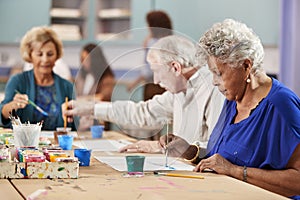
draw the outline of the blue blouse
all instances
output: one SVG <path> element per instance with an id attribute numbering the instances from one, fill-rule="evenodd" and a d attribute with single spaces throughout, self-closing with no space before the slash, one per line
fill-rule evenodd
<path id="1" fill-rule="evenodd" d="M 44 130 L 54 130 L 58 127 L 62 127 L 64 124 L 62 116 L 61 105 L 64 101 L 66 96 L 70 100 L 74 98 L 73 91 L 73 87 L 72 83 L 68 81 L 53 73 L 54 81 L 54 85 L 49 87 L 47 91 L 46 87 L 42 89 L 36 85 L 33 70 L 31 70 L 12 76 L 6 84 L 5 92 L 5 96 L 4 100 L 0 103 L 0 112 L 2 112 L 2 109 L 5 104 L 13 100 L 14 95 L 16 90 L 23 94 L 27 94 L 29 99 L 33 101 L 43 109 L 47 112 L 50 112 L 49 118 L 51 118 L 51 112 L 56 112 L 52 119 L 48 119 L 44 118 L 44 124 L 42 128 Z M 41 120 L 37 115 L 36 109 L 31 105 L 27 105 L 24 109 L 18 109 L 17 114 L 20 118 L 23 123 L 29 121 L 35 123 Z M 7 127 L 11 127 L 11 123 L 9 119 L 4 119 L 0 113 L 0 126 Z M 67 125 L 75 131 L 75 123 L 71 123 Z M 54 101 L 52 102 L 49 105 L 49 101 Z M 51 108 L 51 106 L 55 106 Z M 59 109 L 55 111 L 55 109 Z"/>
<path id="2" fill-rule="evenodd" d="M 36 98 L 35 103 L 46 112 L 48 113 L 48 116 L 46 117 L 40 112 L 36 109 L 34 109 L 33 118 L 33 122 L 36 123 L 42 121 L 44 122 L 42 126 L 47 127 L 53 130 L 53 127 L 56 127 L 58 117 L 56 117 L 60 115 L 60 109 L 61 105 L 57 102 L 57 97 L 55 88 L 54 84 L 50 86 L 36 86 Z"/>
<path id="3" fill-rule="evenodd" d="M 235 124 L 233 122 L 236 115 L 236 102 L 226 100 L 218 121 L 209 140 L 207 151 L 209 156 L 218 153 L 228 160 L 232 163 L 241 166 L 246 166 L 267 169 L 285 169 L 285 168 L 295 149 L 300 144 L 300 102 L 299 97 L 286 87 L 275 79 L 273 79 L 273 84 L 269 93 L 252 112 L 249 117 Z M 296 199 L 300 199 L 300 194 L 290 198 Z"/>
<path id="4" fill-rule="evenodd" d="M 299 97 L 286 87 L 275 79 L 273 79 L 272 87 L 269 93 L 252 112 L 249 117 L 235 124 L 233 122 L 236 115 L 236 102 L 226 100 L 219 119 L 214 129 L 208 144 L 208 156 L 218 153 L 231 162 L 237 165 L 268 169 L 284 169 L 295 149 L 300 142 L 300 102 Z"/>

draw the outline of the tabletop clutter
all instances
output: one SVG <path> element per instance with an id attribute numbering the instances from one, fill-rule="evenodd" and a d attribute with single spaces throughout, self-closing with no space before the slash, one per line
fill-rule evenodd
<path id="1" fill-rule="evenodd" d="M 78 178 L 79 166 L 78 157 L 74 157 L 73 151 L 66 151 L 72 149 L 72 143 L 68 142 L 65 142 L 67 146 L 59 146 L 55 144 L 52 145 L 50 139 L 40 137 L 42 124 L 41 122 L 34 124 L 29 123 L 22 124 L 18 118 L 19 117 L 11 116 L 12 124 L 13 128 L 12 132 L 8 131 L 2 131 L 0 135 L 0 178 Z M 73 136 L 67 135 L 59 135 L 58 138 L 62 136 L 70 136 L 73 141 Z"/>
<path id="2" fill-rule="evenodd" d="M 18 147 L 27 146 L 31 146 L 38 147 L 41 130 L 42 125 L 39 123 L 37 124 L 13 124 L 14 142 L 15 146 Z"/>
<path id="3" fill-rule="evenodd" d="M 53 130 L 53 139 L 52 143 L 48 138 L 41 138 L 41 130 L 43 123 L 39 122 L 35 124 L 29 122 L 23 124 L 13 111 L 10 117 L 12 124 L 12 132 L 0 133 L 0 178 L 78 178 L 79 170 L 79 166 L 90 166 L 91 149 L 79 148 L 72 150 L 74 137 L 71 133 L 71 129 L 67 127 L 57 127 L 55 132 Z M 143 175 L 145 156 L 133 155 L 127 155 L 125 160 L 127 167 L 128 175 L 135 176 Z M 97 139 L 102 137 L 104 126 L 99 125 L 97 126 L 92 126 L 91 129 L 92 138 Z"/>

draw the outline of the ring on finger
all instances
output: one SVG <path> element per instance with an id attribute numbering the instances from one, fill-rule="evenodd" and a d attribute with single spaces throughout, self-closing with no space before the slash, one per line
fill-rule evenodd
<path id="1" fill-rule="evenodd" d="M 20 103 L 18 101 L 17 106 L 20 107 Z"/>

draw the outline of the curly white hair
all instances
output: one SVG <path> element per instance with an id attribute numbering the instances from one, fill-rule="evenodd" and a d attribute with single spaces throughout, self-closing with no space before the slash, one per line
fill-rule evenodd
<path id="1" fill-rule="evenodd" d="M 252 66 L 252 70 L 256 71 L 257 69 L 261 69 L 264 56 L 264 50 L 261 42 L 258 36 L 248 27 L 243 23 L 236 21 L 232 19 L 225 19 L 223 22 L 214 24 L 199 40 L 200 51 L 202 52 L 203 50 L 210 56 L 214 56 L 219 60 L 225 63 L 234 64 L 231 66 L 239 66 L 237 64 L 247 59 L 251 60 L 253 64 Z"/>

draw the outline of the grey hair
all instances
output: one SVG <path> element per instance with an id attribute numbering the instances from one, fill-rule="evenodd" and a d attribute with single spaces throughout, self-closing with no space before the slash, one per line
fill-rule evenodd
<path id="1" fill-rule="evenodd" d="M 198 67 L 202 66 L 200 61 L 203 59 L 197 58 L 196 59 L 197 49 L 197 44 L 186 38 L 181 36 L 175 35 L 170 36 L 164 37 L 160 39 L 153 45 L 150 48 L 147 55 L 147 59 L 148 61 L 154 59 L 161 63 L 169 63 L 173 61 L 177 61 L 178 62 L 185 67 Z"/>
<path id="2" fill-rule="evenodd" d="M 232 19 L 225 19 L 223 22 L 214 24 L 204 35 L 200 38 L 199 43 L 201 51 L 205 51 L 209 56 L 214 56 L 219 60 L 224 63 L 233 64 L 237 64 L 247 59 L 251 60 L 253 64 L 252 66 L 252 70 L 255 71 L 262 68 L 262 64 L 264 56 L 264 50 L 261 42 L 258 36 L 248 27 L 244 24 L 240 22 L 236 21 Z"/>

